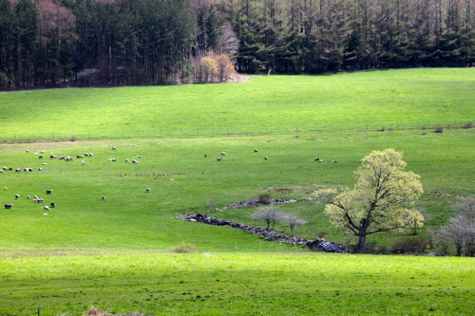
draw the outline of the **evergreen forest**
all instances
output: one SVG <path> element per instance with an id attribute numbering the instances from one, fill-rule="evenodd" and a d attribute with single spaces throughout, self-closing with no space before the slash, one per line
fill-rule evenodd
<path id="1" fill-rule="evenodd" d="M 71 86 L 102 86 L 195 83 L 229 81 L 235 69 L 240 73 L 312 74 L 352 70 L 422 67 L 469 67 L 475 65 L 475 0 L 0 0 L 0 90 Z"/>

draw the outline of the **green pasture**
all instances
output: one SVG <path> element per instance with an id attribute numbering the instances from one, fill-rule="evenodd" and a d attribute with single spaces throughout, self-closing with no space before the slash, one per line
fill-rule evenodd
<path id="1" fill-rule="evenodd" d="M 297 131 L 380 130 L 382 126 L 399 129 L 407 129 L 445 125 L 460 126 L 475 119 L 475 110 L 473 103 L 475 96 L 475 70 L 471 68 L 461 69 L 418 69 L 358 72 L 323 76 L 268 76 L 258 77 L 242 84 L 224 84 L 132 87 L 85 89 L 64 89 L 0 93 L 0 134 L 2 140 L 47 139 L 68 139 L 74 136 L 80 139 L 226 135 L 279 133 Z"/>
<path id="2" fill-rule="evenodd" d="M 0 174 L 0 315 L 36 315 L 39 304 L 43 315 L 83 315 L 92 304 L 113 313 L 222 315 L 228 313 L 243 315 L 387 314 L 404 315 L 471 314 L 474 291 L 474 264 L 472 258 L 457 258 L 315 254 L 299 247 L 267 241 L 239 230 L 187 222 L 176 218 L 183 212 L 202 213 L 251 225 L 265 225 L 248 217 L 255 209 L 224 207 L 268 192 L 273 198 L 293 198 L 299 202 L 280 206 L 286 211 L 299 213 L 309 224 L 294 229 L 297 236 L 313 239 L 324 233 L 326 240 L 354 244 L 357 239 L 330 225 L 323 212 L 324 204 L 306 200 L 317 188 L 353 186 L 354 172 L 371 151 L 393 148 L 404 153 L 407 169 L 419 174 L 425 191 L 417 205 L 432 216 L 418 234 L 425 237 L 427 228 L 437 228 L 453 216 L 452 206 L 459 196 L 475 196 L 475 131 L 464 125 L 475 120 L 475 73 L 473 69 L 416 69 L 315 76 L 280 76 L 258 77 L 242 84 L 23 91 L 0 94 L 0 167 L 13 168 Z M 417 237 L 403 231 L 371 235 L 367 241 L 383 253 L 397 240 Z M 183 242 L 195 244 L 200 254 L 170 254 L 170 250 Z M 74 157 L 73 162 L 49 158 L 50 154 Z M 290 235 L 290 228 L 277 224 L 276 231 Z M 36 194 L 46 201 L 39 205 L 31 200 Z M 48 212 L 41 207 L 52 202 L 58 205 Z M 217 204 L 218 210 L 208 209 L 209 201 Z M 443 133 L 434 133 L 434 127 L 444 126 Z M 93 153 L 93 157 L 75 158 L 86 153 Z M 6 203 L 14 204 L 10 210 L 4 209 Z M 323 163 L 314 162 L 316 158 L 325 159 Z"/>
<path id="3" fill-rule="evenodd" d="M 37 315 L 38 304 L 42 315 L 83 315 L 93 305 L 100 310 L 116 314 L 143 315 L 365 315 L 472 315 L 475 296 L 475 261 L 471 258 L 351 255 L 317 254 L 271 254 L 245 253 L 229 254 L 201 253 L 197 254 L 180 254 L 44 257 L 0 259 L 0 314 L 5 315 Z"/>
<path id="4" fill-rule="evenodd" d="M 474 179 L 475 141 L 471 131 L 463 129 L 421 135 L 420 131 L 345 133 L 301 133 L 298 138 L 294 135 L 275 135 L 235 137 L 106 140 L 101 141 L 1 144 L 0 167 L 33 168 L 33 172 L 6 171 L 0 175 L 0 202 L 15 204 L 11 210 L 1 209 L 2 223 L 0 248 L 61 248 L 166 250 L 182 242 L 192 242 L 202 251 L 264 251 L 280 251 L 284 246 L 271 243 L 262 244 L 255 236 L 230 228 L 201 225 L 175 219 L 181 212 L 202 213 L 255 225 L 262 224 L 248 217 L 254 209 L 222 209 L 226 205 L 267 193 L 277 198 L 295 198 L 312 197 L 313 191 L 322 186 L 350 186 L 355 182 L 354 173 L 363 158 L 373 150 L 392 148 L 405 153 L 408 169 L 420 174 L 425 193 L 418 204 L 433 215 L 428 227 L 444 223 L 452 214 L 450 205 L 455 202 L 455 195 L 474 195 Z M 323 214 L 323 205 L 308 200 L 284 205 L 282 209 L 299 213 L 309 221 L 309 225 L 297 228 L 296 232 L 301 237 L 316 238 L 321 231 L 331 232 L 327 239 L 343 242 L 348 241 L 345 232 L 333 229 Z M 51 154 L 75 157 L 71 162 L 47 158 Z M 54 202 L 58 205 L 45 216 L 41 206 Z M 45 204 L 33 203 L 27 196 L 39 195 L 45 199 Z M 84 166 L 75 156 L 93 152 L 94 157 L 86 157 Z M 212 199 L 221 211 L 209 211 L 206 204 Z M 125 159 L 136 159 L 140 164 L 125 163 Z M 278 226 L 280 232 L 289 233 L 288 227 Z M 216 161 L 223 151 L 228 154 L 221 161 Z M 323 163 L 314 162 L 316 157 L 327 160 Z M 53 189 L 53 195 L 46 195 L 46 189 Z M 393 239 L 395 235 L 389 234 L 386 238 Z M 113 157 L 117 162 L 108 162 Z M 16 201 L 15 194 L 21 197 Z"/>

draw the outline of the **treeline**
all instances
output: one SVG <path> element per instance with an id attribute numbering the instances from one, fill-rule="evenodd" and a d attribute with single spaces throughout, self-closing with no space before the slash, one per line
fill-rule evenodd
<path id="1" fill-rule="evenodd" d="M 148 0 L 0 0 L 0 89 L 11 89 L 65 85 L 110 85 L 163 84 L 219 81 L 228 80 L 233 71 L 227 57 L 234 62 L 239 72 L 248 73 L 274 72 L 279 73 L 316 73 L 374 68 L 470 66 L 475 65 L 475 0 Z"/>
<path id="2" fill-rule="evenodd" d="M 377 68 L 426 67 L 460 67 L 473 66 L 475 62 L 475 29 L 474 0 L 222 0 L 218 7 L 238 35 L 241 44 L 238 60 L 238 69 L 243 72 L 257 72 L 263 69 L 271 69 L 279 73 L 317 73 L 331 71 Z"/>

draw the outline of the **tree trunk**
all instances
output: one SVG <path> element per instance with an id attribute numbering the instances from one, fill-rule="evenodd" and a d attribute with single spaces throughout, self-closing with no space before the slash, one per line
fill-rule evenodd
<path id="1" fill-rule="evenodd" d="M 266 222 L 267 224 L 266 231 L 269 231 L 270 225 L 270 220 L 267 220 Z"/>
<path id="2" fill-rule="evenodd" d="M 292 238 L 294 235 L 293 228 L 295 227 L 292 225 L 290 225 L 291 233 Z"/>
<path id="3" fill-rule="evenodd" d="M 359 232 L 359 239 L 358 248 L 360 252 L 366 252 L 366 249 L 365 245 L 366 241 L 366 229 L 365 225 L 366 221 L 365 219 L 361 219 L 360 221 Z"/>

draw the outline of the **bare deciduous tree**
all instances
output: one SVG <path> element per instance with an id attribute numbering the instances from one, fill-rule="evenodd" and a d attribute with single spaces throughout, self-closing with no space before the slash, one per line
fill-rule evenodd
<path id="1" fill-rule="evenodd" d="M 282 221 L 285 225 L 289 226 L 291 230 L 291 236 L 294 236 L 294 227 L 297 226 L 301 226 L 307 224 L 307 222 L 299 217 L 297 214 L 293 213 L 288 213 L 284 214 Z"/>
<path id="2" fill-rule="evenodd" d="M 450 242 L 456 247 L 456 256 L 461 256 L 463 248 L 465 247 L 465 256 L 475 256 L 475 198 L 469 197 L 470 198 L 460 197 L 461 203 L 454 205 L 453 207 L 457 214 L 449 220 L 449 223 L 441 228 L 438 233 L 439 239 L 445 243 Z"/>
<path id="3" fill-rule="evenodd" d="M 274 229 L 275 225 L 275 223 L 283 219 L 283 212 L 279 211 L 279 207 L 277 207 L 272 205 L 268 205 L 270 206 L 263 206 L 259 208 L 253 213 L 250 216 L 250 217 L 261 221 L 265 221 L 267 225 L 265 230 L 269 231 L 270 229 L 270 225 L 272 222 L 272 230 Z"/>

